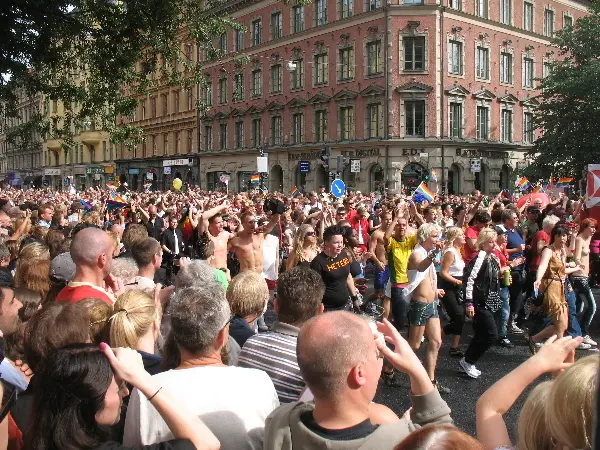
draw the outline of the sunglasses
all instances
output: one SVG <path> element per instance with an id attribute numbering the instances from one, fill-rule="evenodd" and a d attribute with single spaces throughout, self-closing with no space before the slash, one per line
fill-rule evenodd
<path id="1" fill-rule="evenodd" d="M 313 231 L 309 231 L 311 232 L 307 232 L 306 231 L 305 236 L 314 236 L 316 233 Z"/>

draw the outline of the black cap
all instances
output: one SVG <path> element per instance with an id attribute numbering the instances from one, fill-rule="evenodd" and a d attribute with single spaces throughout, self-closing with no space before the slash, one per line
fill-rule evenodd
<path id="1" fill-rule="evenodd" d="M 540 209 L 538 207 L 534 206 L 529 206 L 527 209 L 527 213 L 537 213 L 537 214 L 541 213 Z"/>
<path id="2" fill-rule="evenodd" d="M 494 229 L 498 235 L 502 235 L 507 233 L 507 230 L 503 226 L 497 225 Z"/>

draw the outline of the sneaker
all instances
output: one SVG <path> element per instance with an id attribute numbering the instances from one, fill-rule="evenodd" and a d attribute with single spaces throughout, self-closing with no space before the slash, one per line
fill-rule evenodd
<path id="1" fill-rule="evenodd" d="M 514 334 L 522 334 L 525 332 L 515 324 L 511 324 L 513 325 L 510 328 L 510 332 L 512 332 Z"/>
<path id="2" fill-rule="evenodd" d="M 442 394 L 450 394 L 451 392 L 452 391 L 448 388 L 440 384 L 439 383 L 437 380 L 434 380 L 433 383 L 434 387 L 437 388 L 439 393 Z"/>
<path id="3" fill-rule="evenodd" d="M 481 371 L 477 370 L 475 366 L 466 362 L 464 358 L 462 358 L 459 362 L 461 370 L 465 373 L 472 378 L 476 379 L 477 378 L 481 375 Z"/>
<path id="4" fill-rule="evenodd" d="M 450 348 L 449 353 L 451 357 L 457 357 L 462 358 L 464 355 L 463 351 L 458 348 L 458 347 L 456 348 Z"/>
<path id="5" fill-rule="evenodd" d="M 514 348 L 515 346 L 508 338 L 504 337 L 505 338 L 501 338 L 498 342 L 499 345 L 506 348 Z"/>
<path id="6" fill-rule="evenodd" d="M 579 350 L 587 350 L 591 349 L 592 346 L 591 345 L 584 342 L 583 342 L 576 348 Z"/>
<path id="7" fill-rule="evenodd" d="M 589 335 L 585 335 L 583 339 L 583 342 L 592 346 L 596 346 L 598 345 Z"/>

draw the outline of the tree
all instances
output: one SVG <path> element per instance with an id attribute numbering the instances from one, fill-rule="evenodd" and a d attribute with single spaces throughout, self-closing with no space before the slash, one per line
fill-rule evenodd
<path id="1" fill-rule="evenodd" d="M 19 96 L 43 95 L 47 99 L 59 101 L 65 106 L 65 113 L 58 118 L 39 110 L 26 122 L 7 130 L 7 139 L 15 144 L 26 146 L 33 130 L 39 131 L 47 138 L 60 139 L 68 149 L 73 127 L 81 128 L 92 122 L 97 128 L 111 132 L 113 141 L 132 144 L 140 140 L 140 130 L 125 125 L 117 126 L 116 117 L 133 115 L 139 96 L 160 84 L 174 84 L 186 87 L 203 82 L 201 63 L 184 52 L 185 43 L 196 43 L 197 47 L 215 54 L 212 39 L 232 28 L 243 28 L 227 17 L 224 1 L 212 0 L 212 8 L 206 9 L 199 0 L 3 0 L 0 18 L 0 113 L 5 119 L 18 116 L 17 103 Z"/>
<path id="2" fill-rule="evenodd" d="M 541 93 L 538 98 L 540 105 L 536 110 L 534 121 L 536 128 L 543 130 L 543 134 L 536 142 L 529 155 L 533 160 L 524 173 L 532 179 L 542 178 L 547 179 L 549 175 L 560 176 L 572 176 L 579 179 L 586 164 L 600 162 L 600 38 L 600 4 L 592 1 L 588 16 L 578 19 L 574 27 L 567 27 L 556 34 L 553 45 L 556 49 L 556 60 L 550 63 L 550 72 L 541 82 Z"/>

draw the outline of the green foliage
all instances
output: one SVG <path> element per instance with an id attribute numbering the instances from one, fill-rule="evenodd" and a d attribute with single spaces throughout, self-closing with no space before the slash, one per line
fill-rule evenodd
<path id="1" fill-rule="evenodd" d="M 553 43 L 555 61 L 550 64 L 551 73 L 541 82 L 540 106 L 536 110 L 535 125 L 545 133 L 536 142 L 530 154 L 534 161 L 524 173 L 532 179 L 546 178 L 551 174 L 558 176 L 573 176 L 579 179 L 582 171 L 587 164 L 600 162 L 600 41 L 600 3 L 591 3 L 589 15 L 577 20 L 576 24 L 557 33 Z"/>

